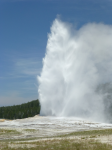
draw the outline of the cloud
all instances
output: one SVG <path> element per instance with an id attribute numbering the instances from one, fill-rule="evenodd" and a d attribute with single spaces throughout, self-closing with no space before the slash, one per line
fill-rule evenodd
<path id="1" fill-rule="evenodd" d="M 13 60 L 9 60 L 11 61 L 7 62 L 7 70 L 1 74 L 0 79 L 16 78 L 32 77 L 34 78 L 35 77 L 40 74 L 42 66 L 42 62 L 40 59 L 39 61 L 34 58 L 16 58 L 16 61 L 15 59 Z"/>
<path id="2" fill-rule="evenodd" d="M 28 58 L 13 58 L 13 59 L 9 61 L 5 64 L 4 65 L 5 72 L 3 71 L 0 77 L 0 106 L 19 104 L 21 103 L 30 101 L 34 99 L 37 99 L 38 95 L 37 88 L 38 88 L 37 79 L 37 75 L 39 75 L 42 67 L 41 60 L 33 58 L 26 57 Z M 6 66 L 7 64 L 7 68 Z"/>
<path id="3" fill-rule="evenodd" d="M 35 76 L 40 73 L 41 69 L 41 64 L 42 66 L 41 62 L 31 59 L 27 59 L 29 58 L 25 59 L 20 59 L 15 62 L 15 73 L 19 75 L 26 76 Z"/>

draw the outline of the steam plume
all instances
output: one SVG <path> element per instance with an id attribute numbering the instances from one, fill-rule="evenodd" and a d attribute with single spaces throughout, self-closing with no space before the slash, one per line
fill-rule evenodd
<path id="1" fill-rule="evenodd" d="M 108 96 L 108 91 L 104 92 L 102 86 L 106 84 L 112 82 L 112 26 L 102 24 L 90 23 L 85 25 L 78 30 L 73 29 L 68 23 L 65 23 L 58 19 L 55 19 L 51 28 L 51 32 L 48 36 L 48 40 L 47 45 L 45 57 L 43 60 L 43 68 L 40 77 L 38 77 L 39 85 L 39 89 L 38 89 L 41 106 L 41 115 L 66 116 L 70 116 L 91 118 L 95 120 L 105 121 L 105 103 L 106 99 L 104 98 L 107 93 Z"/>

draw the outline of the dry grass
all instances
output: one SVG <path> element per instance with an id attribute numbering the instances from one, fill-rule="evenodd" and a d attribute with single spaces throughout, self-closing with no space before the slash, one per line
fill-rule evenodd
<path id="1" fill-rule="evenodd" d="M 103 144 L 95 141 L 96 140 L 84 140 L 68 139 L 54 140 L 56 139 L 52 140 L 43 141 L 33 142 L 29 144 L 28 142 L 27 142 L 23 144 L 24 143 L 11 143 L 9 144 L 3 143 L 7 146 L 4 146 L 0 144 L 0 148 L 2 146 L 1 150 L 112 150 L 112 146 L 107 144 Z"/>
<path id="2" fill-rule="evenodd" d="M 24 131 L 29 132 L 37 132 L 37 130 L 35 129 L 24 129 Z"/>
<path id="3" fill-rule="evenodd" d="M 85 131 L 76 132 L 65 135 L 59 136 L 61 137 L 56 137 L 49 139 L 41 139 L 37 141 L 33 141 L 33 140 L 29 142 L 27 138 L 27 141 L 22 141 L 22 139 L 18 139 L 17 141 L 13 140 L 1 140 L 0 143 L 0 150 L 112 150 L 112 145 L 110 145 L 106 143 L 102 143 L 97 141 L 96 138 L 99 137 L 105 136 L 112 135 L 112 129 L 107 129 L 103 130 L 99 130 Z M 0 129 L 0 134 L 4 135 L 11 134 L 9 133 L 14 134 L 19 131 L 13 130 Z M 31 129 L 30 131 L 28 128 L 28 132 L 35 132 L 35 131 Z"/>
<path id="4" fill-rule="evenodd" d="M 65 135 L 61 135 L 60 137 L 64 137 L 73 136 L 89 136 L 87 135 L 93 136 L 97 136 L 95 135 L 100 136 L 101 134 L 101 136 L 105 135 L 109 136 L 107 135 L 112 135 L 112 129 L 104 129 L 100 130 L 93 130 L 85 131 L 73 132 Z"/>
<path id="5" fill-rule="evenodd" d="M 1 128 L 0 131 L 0 136 L 3 135 L 16 135 L 21 133 L 16 130 L 8 129 Z"/>

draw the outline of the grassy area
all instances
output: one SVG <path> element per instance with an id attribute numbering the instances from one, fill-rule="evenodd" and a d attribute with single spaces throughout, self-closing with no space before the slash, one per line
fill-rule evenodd
<path id="1" fill-rule="evenodd" d="M 24 129 L 24 131 L 29 132 L 37 132 L 39 130 L 33 129 Z"/>
<path id="2" fill-rule="evenodd" d="M 17 135 L 21 133 L 16 130 L 5 129 L 1 128 L 3 129 L 0 129 L 0 136 L 5 135 Z"/>
<path id="3" fill-rule="evenodd" d="M 99 135 L 97 136 L 104 135 L 112 135 L 112 129 L 103 129 L 101 130 L 95 130 L 85 131 L 73 132 L 68 134 L 62 135 L 59 137 L 63 137 L 74 136 L 88 136 L 89 135 L 94 136 Z"/>
<path id="4" fill-rule="evenodd" d="M 30 142 L 20 143 L 12 143 L 8 144 L 4 143 L 6 146 L 3 145 L 3 143 L 1 144 L 0 142 L 0 147 L 2 147 L 1 150 L 112 150 L 112 145 L 104 144 L 97 142 L 93 140 L 84 140 L 68 139 L 54 140 L 56 139 L 52 140 L 34 142 L 28 143 Z"/>
<path id="5" fill-rule="evenodd" d="M 42 139 L 41 137 L 40 142 L 38 138 L 37 137 L 38 141 L 34 141 L 36 138 L 29 139 L 31 140 L 30 142 L 28 138 L 25 142 L 23 139 L 13 140 L 14 139 L 5 140 L 5 139 L 0 141 L 0 150 L 112 150 L 112 145 L 107 144 L 103 143 L 101 143 L 95 140 L 96 137 L 101 136 L 107 136 L 112 135 L 112 129 L 103 129 L 105 130 L 100 130 L 84 131 L 76 132 L 65 135 L 64 135 L 57 137 L 45 139 Z M 19 133 L 15 130 L 12 130 L 0 129 L 0 133 L 4 135 L 8 134 L 15 134 L 16 132 Z M 25 131 L 31 132 L 35 132 L 35 130 L 31 129 L 25 129 Z M 70 138 L 71 137 L 73 138 Z"/>

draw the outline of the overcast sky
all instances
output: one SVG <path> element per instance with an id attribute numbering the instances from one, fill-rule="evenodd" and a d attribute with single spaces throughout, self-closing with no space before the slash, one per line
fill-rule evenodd
<path id="1" fill-rule="evenodd" d="M 53 21 L 57 16 L 61 18 L 62 21 L 68 22 L 73 24 L 77 29 L 87 23 L 92 22 L 108 24 L 112 25 L 112 0 L 0 0 L 0 106 L 4 106 L 24 103 L 38 98 L 38 86 L 37 77 L 40 73 L 42 68 L 42 58 L 44 57 L 45 53 L 47 40 L 47 36 L 50 31 L 50 27 Z"/>

